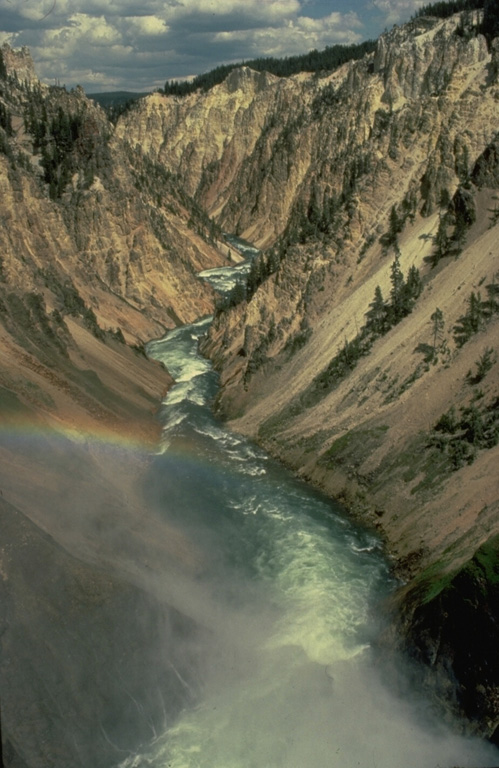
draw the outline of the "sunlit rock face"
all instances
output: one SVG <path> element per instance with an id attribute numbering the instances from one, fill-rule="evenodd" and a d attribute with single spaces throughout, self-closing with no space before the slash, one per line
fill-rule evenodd
<path id="1" fill-rule="evenodd" d="M 8 44 L 4 44 L 1 48 L 2 57 L 7 75 L 16 77 L 21 81 L 31 83 L 38 83 L 38 79 L 30 52 L 28 48 L 24 46 L 20 49 L 14 50 Z"/>
<path id="2" fill-rule="evenodd" d="M 78 88 L 68 92 L 63 88 L 46 86 L 37 80 L 28 50 L 14 51 L 5 45 L 2 49 L 3 77 L 0 83 L 5 114 L 1 155 L 2 227 L 0 232 L 2 255 L 2 282 L 6 290 L 54 291 L 54 283 L 71 279 L 105 327 L 120 325 L 126 336 L 142 339 L 161 329 L 194 319 L 200 313 L 208 313 L 213 305 L 212 290 L 195 280 L 195 274 L 202 269 L 220 264 L 225 260 L 215 247 L 207 218 L 161 167 L 153 164 L 140 149 L 120 142 L 103 111 Z M 138 313 L 144 315 L 142 330 Z"/>
<path id="3" fill-rule="evenodd" d="M 215 244 L 221 232 L 207 217 L 269 250 L 253 282 L 251 299 L 217 315 L 203 349 L 219 370 L 223 389 L 216 406 L 236 430 L 249 434 L 306 479 L 344 502 L 358 517 L 379 529 L 410 592 L 400 593 L 406 647 L 447 677 L 441 689 L 481 735 L 494 736 L 499 719 L 495 677 L 484 675 L 489 647 L 473 681 L 461 672 L 473 649 L 463 636 L 453 668 L 448 655 L 435 655 L 439 637 L 452 637 L 452 621 L 443 628 L 434 620 L 440 609 L 463 604 L 448 591 L 497 529 L 497 447 L 491 438 L 498 387 L 496 286 L 498 269 L 497 206 L 497 40 L 489 49 L 472 16 L 464 27 L 459 16 L 443 21 L 423 18 L 381 36 L 375 53 L 318 77 L 302 74 L 285 79 L 240 68 L 214 89 L 182 98 L 154 94 L 143 100 L 115 126 L 80 92 L 39 85 L 27 54 L 2 49 L 7 76 L 0 81 L 2 102 L 11 118 L 2 127 L 0 261 L 0 423 L 93 434 L 102 426 L 115 438 L 124 434 L 150 448 L 159 434 L 152 415 L 170 378 L 141 354 L 143 341 L 214 310 L 214 292 L 196 278 L 196 272 L 226 262 Z M 158 594 L 146 571 L 153 550 L 157 569 L 179 550 L 196 573 L 184 543 L 155 521 L 144 525 L 144 507 L 138 491 L 143 459 L 120 465 L 120 455 L 111 461 L 115 474 L 84 444 L 81 463 L 100 488 L 95 508 L 84 505 L 68 518 L 89 524 L 72 528 L 45 499 L 64 486 L 67 465 L 41 463 L 34 475 L 22 449 L 2 443 L 2 516 L 12 544 L 1 572 L 7 613 L 3 616 L 2 675 L 7 678 L 18 649 L 41 663 L 23 667 L 22 681 L 37 680 L 30 699 L 37 741 L 23 754 L 15 684 L 6 683 L 13 716 L 6 725 L 12 765 L 30 764 L 40 743 L 54 743 L 65 728 L 59 764 L 69 764 L 97 730 L 94 765 L 152 733 L 162 718 L 184 707 L 191 682 L 188 657 L 183 668 L 166 654 L 173 699 L 164 705 L 137 659 L 142 646 L 155 655 L 162 625 L 173 626 L 171 637 L 200 630 Z M 383 330 L 363 334 L 379 286 L 384 311 L 393 304 L 398 262 L 404 282 L 415 267 L 422 281 L 410 312 Z M 73 658 L 61 661 L 57 622 L 74 613 L 75 652 L 103 682 L 93 710 Z M 45 709 L 45 676 L 67 675 L 66 702 L 77 688 L 89 721 L 67 727 L 66 712 Z M 39 127 L 45 116 L 50 130 L 75 134 L 54 167 L 43 153 Z M 113 627 L 99 661 L 93 658 L 92 628 Z M 481 308 L 476 328 L 461 345 L 458 331 L 472 306 Z M 109 720 L 119 710 L 120 723 L 131 723 L 134 710 L 142 713 L 128 733 Z M 40 582 L 37 603 L 32 564 L 51 579 Z M 482 600 L 476 600 L 480 626 L 490 627 Z M 491 554 L 483 578 L 490 581 L 497 565 Z M 25 547 L 19 560 L 8 559 L 20 541 Z M 26 638 L 32 621 L 43 639 Z M 484 595 L 481 573 L 470 581 Z M 474 417 L 471 437 L 465 409 Z M 128 636 L 127 618 L 138 617 Z M 142 683 L 154 693 L 144 699 Z M 123 688 L 122 667 L 130 678 Z"/>
<path id="4" fill-rule="evenodd" d="M 219 411 L 318 486 L 343 499 L 352 510 L 382 530 L 405 578 L 421 573 L 456 574 L 497 529 L 496 442 L 457 444 L 449 433 L 433 454 L 440 418 L 454 407 L 463 441 L 467 408 L 492 424 L 499 371 L 492 351 L 497 345 L 497 310 L 495 296 L 498 269 L 496 147 L 498 108 L 496 44 L 479 35 L 480 13 L 443 20 L 422 18 L 382 35 L 374 53 L 322 77 L 302 75 L 280 80 L 242 71 L 206 94 L 199 92 L 182 99 L 157 95 L 140 106 L 142 116 L 154 115 L 158 131 L 149 151 L 169 168 L 181 168 L 190 190 L 224 225 L 269 249 L 250 299 L 218 315 L 203 348 L 221 372 L 223 389 L 218 402 Z M 385 303 L 393 301 L 395 255 L 405 280 L 412 267 L 418 271 L 422 289 L 409 314 L 373 339 L 366 330 L 378 285 Z M 478 294 L 486 315 L 463 343 L 462 323 Z M 482 722 L 484 732 L 492 735 L 497 725 L 497 707 Z M 117 130 L 133 132 L 133 117 L 128 116 Z M 461 675 L 459 701 L 464 702 L 467 682 Z M 438 308 L 443 324 L 436 329 L 431 320 Z M 216 110 L 224 109 L 223 127 Z"/>
<path id="5" fill-rule="evenodd" d="M 195 277 L 199 270 L 225 263 L 206 216 L 164 173 L 141 153 L 120 143 L 104 113 L 79 90 L 45 86 L 36 79 L 29 52 L 2 47 L 0 64 L 0 495 L 1 539 L 0 554 L 1 716 L 4 764 L 14 768 L 118 764 L 136 745 L 151 738 L 191 700 L 193 652 L 187 651 L 185 635 L 195 640 L 199 628 L 159 592 L 150 575 L 157 564 L 181 562 L 183 543 L 152 516 L 141 522 L 146 504 L 139 491 L 149 456 L 157 447 L 160 429 L 155 413 L 172 380 L 165 370 L 145 357 L 144 342 L 213 309 L 214 292 Z M 181 661 L 173 647 L 183 648 Z M 162 670 L 145 660 L 157 660 Z"/>
<path id="6" fill-rule="evenodd" d="M 182 184 L 230 231 L 236 230 L 258 244 L 272 243 L 312 200 L 321 208 L 325 198 L 345 192 L 364 175 L 377 184 L 369 195 L 367 182 L 359 198 L 359 216 L 371 225 L 373 218 L 386 211 L 386 204 L 405 195 L 410 178 L 420 184 L 416 169 L 439 167 L 439 179 L 426 180 L 425 198 L 428 210 L 434 209 L 441 188 L 456 183 L 453 141 L 465 143 L 471 157 L 481 152 L 494 131 L 494 106 L 492 89 L 485 95 L 473 89 L 481 83 L 486 84 L 491 57 L 484 36 L 460 34 L 460 17 L 444 20 L 420 19 L 381 36 L 376 51 L 362 60 L 344 65 L 333 73 L 318 77 L 302 74 L 284 79 L 243 68 L 233 71 L 226 81 L 206 92 L 199 91 L 184 97 L 152 95 L 119 121 L 116 133 L 132 144 L 139 143 L 153 158 L 159 158 L 168 170 L 178 174 Z M 364 230 L 357 221 L 352 236 L 363 236 Z M 468 24 L 478 24 L 479 16 L 473 17 Z M 451 141 L 449 151 L 441 145 Z"/>

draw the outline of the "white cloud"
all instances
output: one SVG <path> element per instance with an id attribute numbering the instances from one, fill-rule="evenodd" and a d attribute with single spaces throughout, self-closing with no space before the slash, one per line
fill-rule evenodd
<path id="1" fill-rule="evenodd" d="M 322 19 L 313 19 L 309 17 L 301 17 L 295 20 L 290 20 L 280 28 L 277 35 L 273 29 L 255 29 L 215 33 L 214 38 L 214 43 L 235 43 L 242 44 L 250 53 L 242 58 L 256 56 L 280 56 L 293 55 L 314 49 L 321 49 L 334 43 L 348 44 L 359 41 L 362 37 L 357 31 L 363 26 L 355 13 L 341 14 L 336 12 Z"/>
<path id="2" fill-rule="evenodd" d="M 420 8 L 427 3 L 427 0 L 373 0 L 373 5 L 384 14 L 385 24 L 390 25 L 408 19 Z"/>
<path id="3" fill-rule="evenodd" d="M 166 14 L 172 18 L 177 18 L 197 16 L 210 16 L 216 18 L 237 16 L 241 18 L 248 17 L 260 22 L 274 23 L 300 13 L 301 7 L 299 0 L 185 0 L 167 8 Z"/>
<path id="4" fill-rule="evenodd" d="M 86 14 L 76 13 L 69 17 L 69 30 L 71 30 L 73 40 L 77 39 L 82 44 L 86 44 L 92 47 L 99 47 L 119 44 L 122 42 L 122 38 L 116 27 L 107 21 L 104 16 L 96 17 L 92 17 Z"/>
<path id="5" fill-rule="evenodd" d="M 356 42 L 366 37 L 359 16 L 364 0 L 335 0 L 339 5 L 333 11 L 330 0 L 188 0 L 142 0 L 139 6 L 135 0 L 0 0 L 0 38 L 16 46 L 26 45 L 30 47 L 40 77 L 48 81 L 60 80 L 69 86 L 79 83 L 88 89 L 97 86 L 110 89 L 149 90 L 163 85 L 165 80 L 199 74 L 220 64 L 263 56 L 295 55 L 337 43 Z M 378 4 L 389 3 L 390 7 L 382 13 L 392 13 L 394 6 L 411 0 L 373 0 Z"/>
<path id="6" fill-rule="evenodd" d="M 161 35 L 165 35 L 169 31 L 169 27 L 164 20 L 155 16 L 135 16 L 124 19 L 124 23 L 128 25 L 128 29 L 132 34 L 134 32 L 145 37 Z"/>
<path id="7" fill-rule="evenodd" d="M 24 4 L 19 6 L 19 12 L 21 16 L 32 21 L 38 22 L 42 21 L 50 15 L 54 9 L 54 0 L 43 0 L 35 5 L 31 4 Z"/>

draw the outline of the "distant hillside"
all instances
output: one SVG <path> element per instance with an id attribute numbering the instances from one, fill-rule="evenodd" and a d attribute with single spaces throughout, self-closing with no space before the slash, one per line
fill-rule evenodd
<path id="1" fill-rule="evenodd" d="M 124 91 L 115 91 L 111 92 L 87 94 L 88 98 L 92 100 L 103 108 L 112 122 L 116 122 L 119 116 L 125 113 L 134 103 L 148 95 L 147 93 L 143 93 Z"/>
<path id="2" fill-rule="evenodd" d="M 494 25 L 494 6 L 490 2 L 483 11 L 464 7 L 447 19 L 427 14 L 382 35 L 373 52 L 321 76 L 283 77 L 246 67 L 231 71 L 223 83 L 180 100 L 154 94 L 118 122 L 116 134 L 133 145 L 138 144 L 172 173 L 179 172 L 185 189 L 228 231 L 235 232 L 265 250 L 251 270 L 249 284 L 220 306 L 202 351 L 212 358 L 221 377 L 220 413 L 299 474 L 344 503 L 360 518 L 379 528 L 407 584 L 405 593 L 398 594 L 403 645 L 429 666 L 428 679 L 479 732 L 499 742 L 499 666 L 497 659 L 499 600 L 499 505 L 496 468 L 499 458 L 499 303 L 498 189 L 499 47 L 482 24 Z M 477 655 L 469 626 L 492 640 Z"/>
<path id="3" fill-rule="evenodd" d="M 259 72 L 268 72 L 280 77 L 286 77 L 303 72 L 311 73 L 330 72 L 347 62 L 360 59 L 376 48 L 376 41 L 369 40 L 359 44 L 327 46 L 323 51 L 313 50 L 305 54 L 281 58 L 265 57 L 219 66 L 209 72 L 196 76 L 193 80 L 181 82 L 172 80 L 166 82 L 163 93 L 167 95 L 184 96 L 197 90 L 205 92 L 224 81 L 233 70 L 244 66 Z"/>
<path id="4" fill-rule="evenodd" d="M 233 70 L 245 66 L 257 72 L 268 72 L 280 77 L 288 77 L 302 72 L 323 74 L 330 73 L 348 61 L 357 61 L 376 49 L 376 40 L 366 40 L 359 44 L 327 46 L 323 51 L 312 50 L 304 54 L 286 57 L 262 57 L 221 65 L 188 81 L 167 80 L 163 91 L 165 95 L 185 96 L 198 90 L 205 92 L 224 81 Z M 426 4 L 415 12 L 414 19 L 426 16 L 437 18 L 448 18 L 457 13 L 464 13 L 475 10 L 484 10 L 484 16 L 480 31 L 490 40 L 496 35 L 499 29 L 499 9 L 497 0 L 457 0 L 437 0 L 437 2 Z"/>
<path id="5" fill-rule="evenodd" d="M 478 22 L 476 26 L 478 31 L 485 36 L 489 44 L 499 33 L 499 3 L 495 0 L 436 0 L 438 1 L 430 4 L 424 5 L 417 10 L 413 17 L 415 19 L 427 16 L 438 18 L 449 18 L 458 13 L 462 15 L 461 18 L 460 34 L 464 34 L 464 26 L 469 25 L 469 19 L 471 11 L 483 11 L 483 16 Z M 470 35 L 470 29 L 465 33 Z"/>
<path id="6" fill-rule="evenodd" d="M 149 94 L 146 93 L 142 93 L 126 91 L 112 91 L 114 92 L 92 93 L 87 94 L 88 98 L 94 101 L 104 108 L 107 109 L 111 107 L 117 107 L 126 103 L 135 101 Z"/>

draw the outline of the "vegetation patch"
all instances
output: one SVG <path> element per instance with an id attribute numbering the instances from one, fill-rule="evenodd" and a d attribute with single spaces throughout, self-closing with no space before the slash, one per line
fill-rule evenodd
<path id="1" fill-rule="evenodd" d="M 301 397 L 302 407 L 311 407 L 327 393 L 333 389 L 354 370 L 360 358 L 369 354 L 376 340 L 385 334 L 411 312 L 422 290 L 422 284 L 418 269 L 413 266 L 409 269 L 406 279 L 401 270 L 398 252 L 391 266 L 391 279 L 392 287 L 389 301 L 385 301 L 380 286 L 376 287 L 374 297 L 365 315 L 366 323 L 351 341 L 345 340 L 343 345 L 325 368 L 313 381 Z"/>
<path id="2" fill-rule="evenodd" d="M 474 461 L 480 451 L 492 448 L 499 442 L 499 396 L 488 403 L 473 401 L 469 405 L 461 407 L 458 412 L 454 406 L 442 415 L 430 432 L 422 432 L 411 440 L 403 451 L 398 451 L 386 465 L 391 475 L 398 473 L 404 482 L 412 485 L 411 494 L 433 494 L 440 485 L 456 471 Z"/>
<path id="3" fill-rule="evenodd" d="M 62 354 L 67 356 L 67 329 L 59 312 L 47 313 L 44 299 L 42 295 L 36 292 L 21 294 L 10 292 L 0 302 L 0 317 L 16 339 L 21 339 L 28 349 L 31 343 L 39 349 L 52 347 Z"/>
<path id="4" fill-rule="evenodd" d="M 391 390 L 384 399 L 384 403 L 387 404 L 396 400 L 430 369 L 426 361 L 422 363 L 419 363 L 409 376 L 401 382 L 401 384 Z"/>
<path id="5" fill-rule="evenodd" d="M 469 566 L 469 569 L 483 577 L 484 584 L 499 585 L 499 534 L 482 545 L 475 555 Z"/>
<path id="6" fill-rule="evenodd" d="M 461 13 L 461 25 L 457 28 L 456 33 L 461 36 L 471 27 L 471 31 L 475 34 L 481 33 L 486 37 L 489 42 L 499 35 L 499 8 L 496 0 L 437 0 L 437 2 L 424 5 L 418 9 L 412 18 L 420 18 L 426 16 L 431 16 L 439 18 L 448 18 L 457 13 Z M 484 12 L 481 23 L 474 25 L 467 23 L 467 14 L 472 11 L 483 9 Z"/>
<path id="7" fill-rule="evenodd" d="M 461 407 L 458 415 L 454 406 L 442 415 L 435 425 L 429 438 L 428 444 L 430 448 L 434 447 L 441 455 L 446 457 L 450 471 L 456 470 L 467 464 L 471 464 L 476 457 L 478 450 L 490 449 L 499 443 L 499 397 L 495 397 L 489 404 L 484 404 L 479 408 L 474 402 L 467 406 Z"/>
<path id="8" fill-rule="evenodd" d="M 426 493 L 433 494 L 438 487 L 449 475 L 450 471 L 446 457 L 442 456 L 436 449 L 428 447 L 428 434 L 420 433 L 413 438 L 402 451 L 398 450 L 391 460 L 386 463 L 388 473 L 392 478 L 398 474 L 404 483 L 411 484 L 417 483 L 411 489 L 411 494 Z"/>
<path id="9" fill-rule="evenodd" d="M 452 581 L 456 574 L 456 569 L 452 570 L 449 565 L 448 559 L 444 559 L 432 564 L 423 570 L 416 578 L 414 582 L 414 589 L 421 603 L 425 605 L 434 600 L 440 593 L 451 585 Z"/>
<path id="10" fill-rule="evenodd" d="M 333 71 L 348 61 L 359 60 L 376 49 L 376 41 L 368 40 L 359 44 L 327 46 L 323 51 L 313 50 L 305 54 L 281 58 L 265 57 L 219 66 L 209 72 L 196 76 L 192 81 L 166 81 L 163 93 L 166 95 L 185 96 L 198 90 L 206 92 L 218 84 L 222 83 L 234 69 L 246 66 L 255 71 L 272 73 L 280 77 L 287 77 L 301 72 L 326 73 Z"/>
<path id="11" fill-rule="evenodd" d="M 494 275 L 493 281 L 485 286 L 487 293 L 487 299 L 483 300 L 480 292 L 472 292 L 468 298 L 466 312 L 457 321 L 453 328 L 453 333 L 455 342 L 458 347 L 462 346 L 474 335 L 483 329 L 491 321 L 493 317 L 499 313 L 499 282 L 496 282 L 497 275 Z"/>
<path id="12" fill-rule="evenodd" d="M 450 552 L 440 560 L 424 569 L 416 578 L 414 582 L 414 589 L 419 601 L 424 605 L 429 604 L 447 590 L 457 590 L 460 583 L 465 582 L 473 585 L 473 587 L 482 598 L 487 599 L 491 590 L 497 592 L 499 585 L 499 535 L 496 535 L 480 546 L 471 559 L 460 568 L 450 568 L 451 559 Z"/>
<path id="13" fill-rule="evenodd" d="M 347 465 L 353 468 L 358 468 L 383 441 L 385 435 L 389 428 L 386 424 L 367 429 L 355 429 L 350 431 L 339 437 L 319 459 L 318 464 L 329 468 L 337 466 L 343 466 Z"/>
<path id="14" fill-rule="evenodd" d="M 472 385 L 476 385 L 482 381 L 497 361 L 497 356 L 493 348 L 487 347 L 475 365 L 476 367 L 474 372 L 470 369 L 466 376 L 467 382 Z"/>
<path id="15" fill-rule="evenodd" d="M 105 111 L 110 121 L 115 124 L 121 115 L 129 111 L 137 101 L 146 97 L 149 93 L 142 93 L 126 91 L 112 91 L 114 92 L 96 93 L 88 93 L 87 97 L 101 106 Z"/>

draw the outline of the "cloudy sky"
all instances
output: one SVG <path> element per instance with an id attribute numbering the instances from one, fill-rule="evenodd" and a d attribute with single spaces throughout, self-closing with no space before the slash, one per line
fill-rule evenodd
<path id="1" fill-rule="evenodd" d="M 283 56 L 297 54 L 339 43 L 346 44 L 377 36 L 385 27 L 407 19 L 424 0 L 143 0 L 139 3 L 133 0 L 0 0 L 0 44 L 6 42 L 16 48 L 26 44 L 30 49 L 40 78 L 49 83 L 57 81 L 70 87 L 80 84 L 89 92 L 120 90 L 144 91 L 162 87 L 166 79 L 180 79 L 207 71 L 217 65 L 262 56 Z"/>

